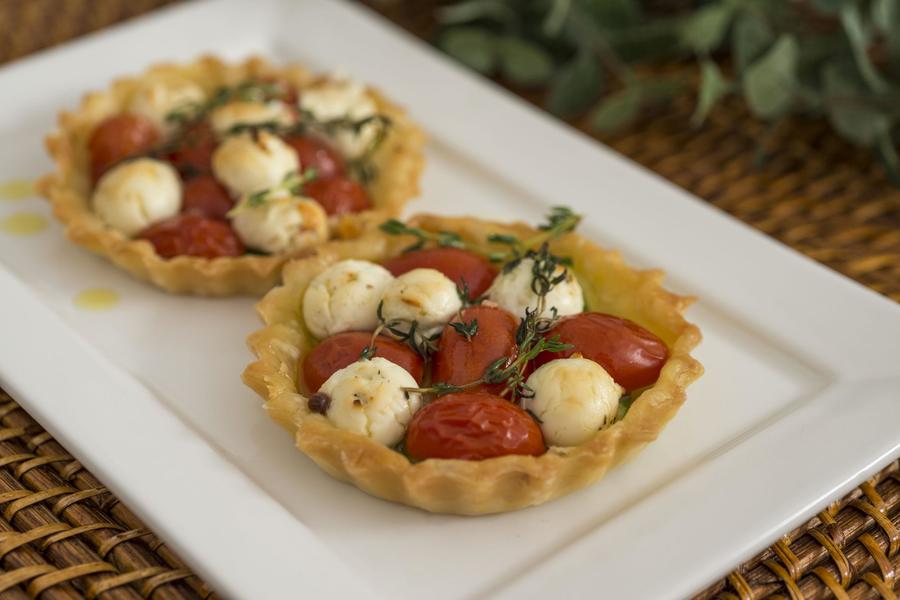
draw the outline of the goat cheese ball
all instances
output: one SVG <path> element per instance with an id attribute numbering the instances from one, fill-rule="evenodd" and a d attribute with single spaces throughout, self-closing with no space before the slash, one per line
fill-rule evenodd
<path id="1" fill-rule="evenodd" d="M 367 261 L 350 259 L 338 262 L 317 275 L 310 283 L 303 297 L 302 306 L 303 316 L 308 329 L 318 338 L 322 339 L 342 332 L 356 330 L 372 330 L 378 325 L 377 306 L 385 291 L 394 279 L 390 272 L 382 266 Z"/>
<path id="2" fill-rule="evenodd" d="M 520 318 L 524 317 L 526 309 L 537 310 L 538 296 L 532 288 L 534 260 L 530 258 L 523 258 L 518 265 L 508 272 L 501 272 L 495 279 L 487 292 L 488 299 Z M 584 306 L 583 290 L 572 272 L 568 269 L 566 279 L 551 288 L 545 298 L 544 310 L 540 316 L 549 316 L 551 307 L 555 307 L 560 317 L 581 313 Z M 555 275 L 560 275 L 565 268 L 558 265 Z"/>
<path id="3" fill-rule="evenodd" d="M 616 383 L 601 365 L 586 358 L 564 358 L 549 362 L 537 369 L 527 380 L 527 384 L 534 392 L 533 397 L 523 399 L 522 406 L 538 417 L 544 438 L 548 445 L 573 446 L 586 442 L 598 431 L 614 420 L 618 409 L 618 403 L 624 389 Z"/>
<path id="4" fill-rule="evenodd" d="M 398 319 L 405 322 L 418 321 L 418 331 L 427 336 L 435 334 L 454 317 L 463 306 L 455 283 L 438 270 L 429 268 L 416 268 L 395 278 L 385 290 L 382 300 L 382 316 L 387 321 Z"/>
<path id="5" fill-rule="evenodd" d="M 345 118 L 356 121 L 373 116 L 377 113 L 376 103 L 363 85 L 358 82 L 346 79 L 324 81 L 303 90 L 300 96 L 299 104 L 302 111 L 311 113 L 316 120 L 322 122 Z M 332 137 L 332 141 L 345 157 L 352 160 L 363 155 L 376 135 L 378 127 L 376 123 L 368 123 L 356 132 L 343 128 Z"/>
<path id="6" fill-rule="evenodd" d="M 266 102 L 246 101 L 232 101 L 213 110 L 210 114 L 210 123 L 215 133 L 220 136 L 224 136 L 233 128 L 239 125 L 258 125 L 269 123 L 285 126 L 291 125 L 295 119 L 295 115 L 285 103 L 276 100 Z"/>
<path id="7" fill-rule="evenodd" d="M 357 361 L 331 375 L 318 390 L 331 399 L 325 416 L 339 428 L 366 436 L 386 446 L 393 446 L 402 440 L 409 422 L 422 403 L 421 394 L 403 388 L 416 388 L 418 384 L 405 369 L 383 358 L 377 357 L 370 359 Z"/>
<path id="8" fill-rule="evenodd" d="M 134 236 L 149 226 L 179 213 L 182 203 L 182 191 L 180 178 L 176 170 L 169 164 L 158 160 L 144 158 L 121 163 L 104 174 L 98 182 L 92 200 L 94 211 L 104 222 L 128 236 Z"/>
<path id="9" fill-rule="evenodd" d="M 244 199 L 232 215 L 231 220 L 233 228 L 246 246 L 271 254 L 291 252 L 325 240 L 328 236 L 327 216 L 323 208 L 316 202 L 310 199 L 292 196 L 286 193 L 265 199 L 261 204 L 253 205 Z"/>
<path id="10" fill-rule="evenodd" d="M 263 131 L 253 136 L 248 132 L 228 137 L 218 146 L 212 156 L 212 166 L 215 177 L 225 185 L 235 197 L 271 188 L 281 183 L 288 174 L 299 170 L 300 164 L 297 152 L 278 137 L 268 132 Z"/>
<path id="11" fill-rule="evenodd" d="M 175 125 L 167 121 L 167 117 L 171 112 L 193 105 L 201 105 L 206 99 L 206 93 L 199 85 L 183 77 L 173 75 L 169 76 L 157 76 L 141 82 L 131 97 L 129 104 L 129 111 L 147 118 L 161 131 L 167 135 L 174 131 Z"/>

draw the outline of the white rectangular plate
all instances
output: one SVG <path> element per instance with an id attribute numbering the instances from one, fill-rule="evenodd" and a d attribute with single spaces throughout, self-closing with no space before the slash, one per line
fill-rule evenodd
<path id="1" fill-rule="evenodd" d="M 299 60 L 321 70 L 339 68 L 377 85 L 409 108 L 430 133 L 429 165 L 415 210 L 537 221 L 551 204 L 568 204 L 587 215 L 583 233 L 621 251 L 633 264 L 666 268 L 672 289 L 702 299 L 690 312 L 706 336 L 698 355 L 708 372 L 689 392 L 689 400 L 657 442 L 592 488 L 538 508 L 483 518 L 437 516 L 374 499 L 321 473 L 260 410 L 260 402 L 238 379 L 249 358 L 243 339 L 259 325 L 249 299 L 212 300 L 164 295 L 66 242 L 57 224 L 35 237 L 0 236 L 0 332 L 0 381 L 37 419 L 171 543 L 221 594 L 246 598 L 316 597 L 321 594 L 438 598 L 599 594 L 612 598 L 677 598 L 699 589 L 858 482 L 898 452 L 900 307 L 751 230 L 457 66 L 359 7 L 323 0 L 254 2 L 223 0 L 175 8 L 9 66 L 0 72 L 0 180 L 38 176 L 51 168 L 40 143 L 60 107 L 74 107 L 83 92 L 164 59 L 187 60 L 207 50 L 232 58 L 258 52 L 278 61 Z M 71 299 L 85 287 L 112 287 L 123 299 L 114 310 L 90 313 L 76 308 Z M 0 204 L 0 218 L 23 209 L 49 215 L 46 205 L 37 198 Z"/>

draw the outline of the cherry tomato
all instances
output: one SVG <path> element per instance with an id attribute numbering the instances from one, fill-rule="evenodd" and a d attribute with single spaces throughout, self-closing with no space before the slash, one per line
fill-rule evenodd
<path id="1" fill-rule="evenodd" d="M 406 450 L 410 457 L 417 460 L 432 458 L 478 460 L 513 454 L 528 455 L 544 454 L 545 448 L 541 430 L 535 420 L 519 407 L 498 396 L 483 392 L 464 392 L 444 396 L 420 409 L 411 420 L 406 437 Z"/>
<path id="2" fill-rule="evenodd" d="M 183 201 L 182 212 L 196 214 L 200 216 L 214 219 L 225 220 L 228 212 L 234 205 L 234 201 L 229 195 L 226 189 L 211 175 L 200 175 L 187 180 L 183 187 Z"/>
<path id="3" fill-rule="evenodd" d="M 94 182 L 107 170 L 115 164 L 129 157 L 148 151 L 159 139 L 159 133 L 151 121 L 141 116 L 124 113 L 106 119 L 97 126 L 89 139 L 88 146 L 91 158 L 91 168 Z"/>
<path id="4" fill-rule="evenodd" d="M 462 311 L 459 319 L 452 320 L 470 328 L 474 320 L 477 325 L 477 331 L 470 339 L 452 326 L 445 327 L 438 343 L 438 347 L 433 360 L 432 381 L 458 385 L 464 385 L 480 378 L 487 367 L 500 358 L 514 355 L 516 348 L 516 332 L 518 325 L 517 319 L 510 313 L 498 307 L 486 306 L 473 306 Z M 503 388 L 503 384 L 491 386 L 480 386 L 474 389 L 484 389 L 498 394 Z"/>
<path id="5" fill-rule="evenodd" d="M 362 350 L 368 346 L 372 336 L 372 332 L 353 331 L 336 334 L 325 339 L 308 354 L 302 362 L 301 374 L 309 390 L 315 392 L 335 372 L 355 362 L 360 356 Z M 376 340 L 374 356 L 385 358 L 408 371 L 417 382 L 421 383 L 424 375 L 424 363 L 422 357 L 408 346 L 385 336 L 379 336 Z"/>
<path id="6" fill-rule="evenodd" d="M 302 136 L 294 136 L 283 140 L 297 152 L 301 169 L 315 168 L 319 180 L 332 178 L 344 175 L 345 167 L 343 159 L 336 153 L 334 149 L 325 142 L 317 138 Z"/>
<path id="7" fill-rule="evenodd" d="M 205 218 L 195 214 L 181 214 L 152 225 L 143 231 L 138 237 L 151 242 L 159 255 L 164 258 L 171 258 L 185 255 L 211 259 L 225 256 L 232 257 L 242 255 L 245 249 L 239 238 L 227 222 Z"/>
<path id="8" fill-rule="evenodd" d="M 664 342 L 651 332 L 632 321 L 597 312 L 587 312 L 563 318 L 547 335 L 558 335 L 562 342 L 572 344 L 575 348 L 559 353 L 543 353 L 535 359 L 536 367 L 558 358 L 565 358 L 577 352 L 603 366 L 616 382 L 628 390 L 637 389 L 651 384 L 657 380 L 661 369 L 668 357 L 668 350 Z"/>
<path id="9" fill-rule="evenodd" d="M 316 200 L 324 209 L 328 215 L 339 215 L 367 210 L 372 206 L 370 198 L 365 188 L 355 180 L 343 177 L 334 177 L 329 179 L 317 179 L 308 183 L 304 187 L 304 194 Z"/>
<path id="10" fill-rule="evenodd" d="M 419 250 L 399 255 L 387 260 L 383 264 L 394 276 L 398 276 L 416 268 L 432 268 L 438 270 L 461 287 L 465 281 L 471 298 L 478 297 L 488 289 L 497 274 L 497 270 L 486 258 L 466 250 L 448 247 L 439 247 Z"/>
<path id="11" fill-rule="evenodd" d="M 201 174 L 212 173 L 211 158 L 213 153 L 218 145 L 218 141 L 208 123 L 201 122 L 190 126 L 182 133 L 175 146 L 166 157 L 179 172 L 186 178 Z"/>

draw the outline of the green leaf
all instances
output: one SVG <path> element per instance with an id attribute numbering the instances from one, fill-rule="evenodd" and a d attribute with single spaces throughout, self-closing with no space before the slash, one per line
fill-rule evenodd
<path id="1" fill-rule="evenodd" d="M 717 49 L 723 42 L 734 15 L 734 7 L 731 2 L 724 0 L 718 2 L 711 3 L 698 10 L 684 23 L 681 34 L 682 42 L 696 53 L 702 55 L 706 55 Z"/>
<path id="2" fill-rule="evenodd" d="M 641 12 L 640 3 L 636 0 L 580 0 L 579 4 L 600 28 L 612 30 L 638 24 L 641 19 Z"/>
<path id="3" fill-rule="evenodd" d="M 544 19 L 542 27 L 544 34 L 551 37 L 555 37 L 559 35 L 562 30 L 571 9 L 572 0 L 551 0 L 551 5 Z"/>
<path id="4" fill-rule="evenodd" d="M 632 26 L 608 31 L 606 33 L 609 43 L 623 61 L 673 60 L 685 53 L 680 37 L 683 26 L 683 18 L 660 18 Z"/>
<path id="5" fill-rule="evenodd" d="M 561 68 L 556 76 L 550 89 L 547 104 L 551 111 L 562 116 L 570 116 L 575 115 L 587 109 L 601 93 L 604 80 L 603 73 L 589 53 L 580 53 Z"/>
<path id="6" fill-rule="evenodd" d="M 883 79 L 869 59 L 868 53 L 869 33 L 863 23 L 858 4 L 847 4 L 839 11 L 844 30 L 850 42 L 855 60 L 860 73 L 863 78 L 872 90 L 881 93 L 886 92 L 889 87 L 888 83 Z"/>
<path id="7" fill-rule="evenodd" d="M 507 36 L 500 39 L 497 46 L 500 71 L 513 82 L 527 85 L 545 83 L 553 73 L 553 60 L 545 50 L 535 43 L 517 37 Z"/>
<path id="8" fill-rule="evenodd" d="M 489 20 L 508 25 L 518 22 L 518 17 L 516 11 L 502 0 L 469 0 L 451 5 L 440 9 L 436 12 L 439 22 L 444 25 L 453 25 L 472 22 L 478 20 Z"/>
<path id="9" fill-rule="evenodd" d="M 735 22 L 732 43 L 733 56 L 739 72 L 743 72 L 749 65 L 766 51 L 775 40 L 775 34 L 771 27 L 765 20 L 755 13 L 745 12 L 739 16 Z"/>
<path id="10" fill-rule="evenodd" d="M 873 0 L 871 8 L 871 20 L 881 33 L 888 35 L 895 33 L 900 29 L 900 3 L 895 0 Z"/>
<path id="11" fill-rule="evenodd" d="M 783 34 L 767 52 L 748 67 L 743 79 L 744 92 L 751 111 L 758 117 L 765 119 L 772 119 L 782 116 L 790 109 L 793 101 L 798 53 L 797 40 L 791 35 Z"/>
<path id="12" fill-rule="evenodd" d="M 497 60 L 497 45 L 495 36 L 488 30 L 472 27 L 456 27 L 447 30 L 441 37 L 439 41 L 439 46 L 451 56 L 470 67 L 482 73 L 489 73 L 493 71 Z"/>
<path id="13" fill-rule="evenodd" d="M 730 82 L 724 78 L 717 64 L 711 60 L 707 59 L 701 63 L 701 81 L 696 109 L 691 119 L 692 124 L 696 127 L 702 125 L 710 111 L 720 99 L 729 93 L 731 88 Z"/>
<path id="14" fill-rule="evenodd" d="M 642 101 L 641 89 L 636 86 L 629 86 L 622 90 L 608 96 L 601 101 L 590 117 L 590 123 L 593 129 L 601 133 L 611 133 L 620 129 L 635 119 L 640 112 Z"/>
<path id="15" fill-rule="evenodd" d="M 845 62 L 835 61 L 824 66 L 822 76 L 828 117 L 835 130 L 854 144 L 871 148 L 890 127 L 890 121 L 885 114 L 870 104 L 866 104 L 866 89 L 852 65 Z"/>

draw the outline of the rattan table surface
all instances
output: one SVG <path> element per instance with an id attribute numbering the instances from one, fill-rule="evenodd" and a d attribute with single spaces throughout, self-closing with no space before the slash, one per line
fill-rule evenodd
<path id="1" fill-rule="evenodd" d="M 824 122 L 795 120 L 783 124 L 765 143 L 767 159 L 761 166 L 752 160 L 765 126 L 753 120 L 739 101 L 731 102 L 714 112 L 706 127 L 696 131 L 688 126 L 694 99 L 687 93 L 623 133 L 600 139 L 609 146 L 776 239 L 896 301 L 900 301 L 900 191 L 889 183 L 881 167 L 866 154 L 835 137 Z M 211 591 L 151 532 L 7 395 L 0 395 L 0 598 L 211 598 Z M 877 476 L 734 571 L 697 598 L 895 598 L 900 581 L 900 463 L 895 462 Z M 0 64 L 17 58 L 177 0 L 0 0 Z M 432 22 L 425 4 L 385 1 L 374 3 L 382 13 L 420 36 L 430 35 Z M 515 90 L 534 102 L 540 99 L 539 93 Z"/>

